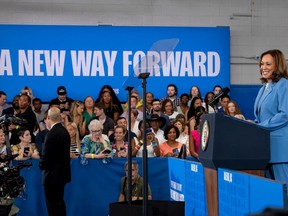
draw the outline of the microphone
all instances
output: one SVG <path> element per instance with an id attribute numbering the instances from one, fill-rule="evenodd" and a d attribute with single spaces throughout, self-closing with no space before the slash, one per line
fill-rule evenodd
<path id="1" fill-rule="evenodd" d="M 220 98 L 224 95 L 228 94 L 230 91 L 231 90 L 227 87 L 223 88 L 217 95 L 216 94 L 210 103 L 208 104 L 213 107 L 216 106 L 219 101 Z"/>

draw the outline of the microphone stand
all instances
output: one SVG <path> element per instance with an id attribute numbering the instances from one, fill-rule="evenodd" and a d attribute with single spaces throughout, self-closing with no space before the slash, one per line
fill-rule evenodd
<path id="1" fill-rule="evenodd" d="M 147 208 L 148 206 L 148 171 L 147 150 L 146 131 L 146 112 L 143 112 L 143 156 L 142 164 L 143 178 L 143 203 L 142 216 L 147 216 L 148 214 Z M 140 73 L 138 78 L 141 79 L 142 79 L 142 89 L 143 89 L 142 93 L 143 103 L 143 107 L 146 107 L 146 83 L 147 85 L 146 79 L 149 77 L 150 73 Z"/>
<path id="2" fill-rule="evenodd" d="M 124 89 L 128 91 L 128 144 L 129 142 L 128 149 L 128 175 L 127 179 L 128 189 L 128 204 L 131 205 L 132 203 L 132 153 L 131 136 L 131 92 L 133 88 L 129 86 Z"/>

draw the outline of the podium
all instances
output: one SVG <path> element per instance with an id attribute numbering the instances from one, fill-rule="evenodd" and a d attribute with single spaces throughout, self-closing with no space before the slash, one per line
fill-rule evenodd
<path id="1" fill-rule="evenodd" d="M 207 203 L 208 209 L 208 215 L 218 215 L 218 181 L 217 168 L 224 168 L 243 171 L 252 174 L 264 176 L 264 171 L 270 159 L 270 134 L 269 130 L 252 123 L 219 113 L 213 114 L 206 114 L 202 116 L 201 135 L 201 140 L 199 150 L 199 159 L 204 167 Z"/>

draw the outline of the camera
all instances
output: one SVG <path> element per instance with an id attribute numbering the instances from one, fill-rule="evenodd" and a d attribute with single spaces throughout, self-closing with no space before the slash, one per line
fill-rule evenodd
<path id="1" fill-rule="evenodd" d="M 0 125 L 4 124 L 9 125 L 13 124 L 16 125 L 20 125 L 20 126 L 28 124 L 26 123 L 28 122 L 24 119 L 18 117 L 14 115 L 4 115 L 0 117 Z"/>
<path id="2" fill-rule="evenodd" d="M 14 167 L 9 167 L 4 165 L 4 166 L 0 168 L 0 197 L 6 199 L 12 199 L 18 197 L 25 188 L 25 182 L 24 178 L 20 175 L 20 170 L 25 167 L 29 167 L 32 166 L 32 162 L 25 162 L 23 163 L 18 163 L 18 165 Z"/>

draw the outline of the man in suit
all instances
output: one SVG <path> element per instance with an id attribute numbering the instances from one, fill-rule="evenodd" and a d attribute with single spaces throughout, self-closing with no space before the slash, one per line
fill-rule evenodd
<path id="1" fill-rule="evenodd" d="M 44 187 L 44 191 L 46 204 L 49 216 L 66 216 L 66 209 L 64 199 L 64 190 L 65 184 L 71 181 L 70 158 L 70 137 L 66 129 L 61 122 L 61 113 L 59 108 L 53 107 L 49 109 L 47 118 L 48 122 L 47 125 L 50 130 L 46 136 L 45 140 L 42 154 L 43 154 L 39 164 L 39 166 L 42 171 L 42 183 Z"/>

